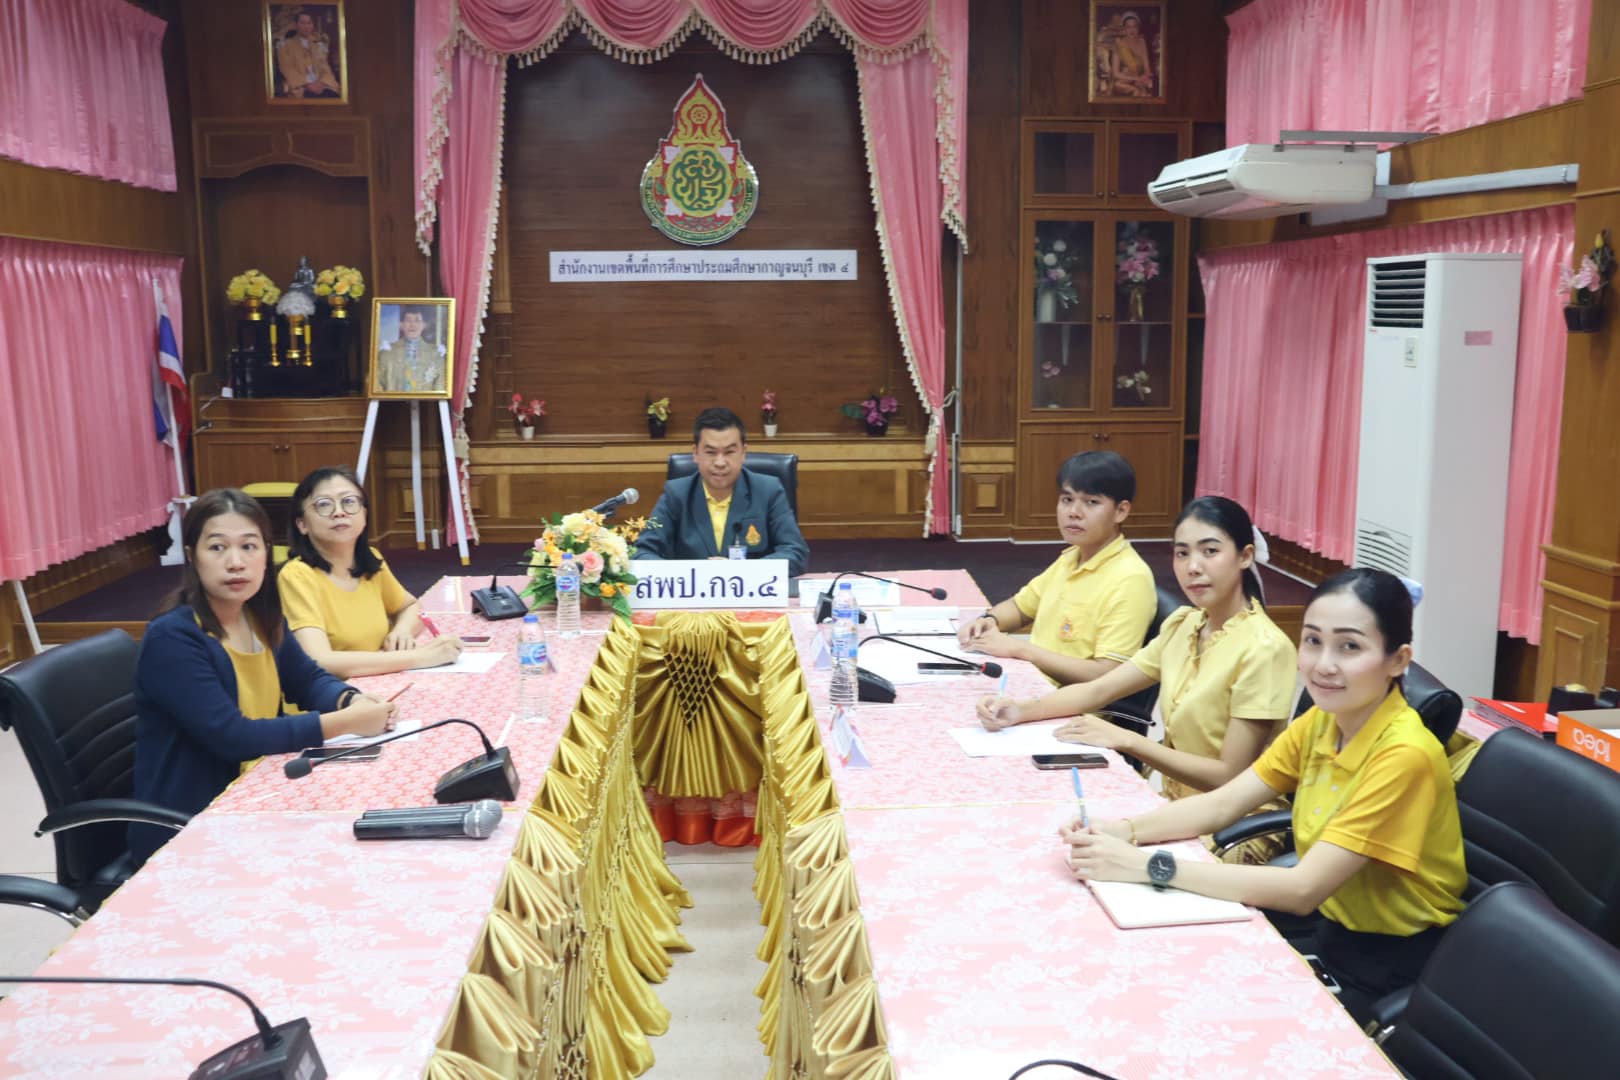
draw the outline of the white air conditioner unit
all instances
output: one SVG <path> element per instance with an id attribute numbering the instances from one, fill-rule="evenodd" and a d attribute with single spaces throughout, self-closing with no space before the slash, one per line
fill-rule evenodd
<path id="1" fill-rule="evenodd" d="M 1278 145 L 1246 144 L 1168 165 L 1148 187 L 1149 198 L 1161 209 L 1186 216 L 1237 219 L 1258 219 L 1306 212 L 1321 206 L 1364 203 L 1372 197 L 1377 155 L 1375 146 Z"/>
<path id="2" fill-rule="evenodd" d="M 1415 658 L 1451 688 L 1466 696 L 1492 696 L 1502 570 L 1520 302 L 1521 256 L 1507 254 L 1428 254 L 1369 259 L 1361 406 L 1354 565 L 1380 568 L 1421 582 L 1425 594 L 1415 614 Z"/>

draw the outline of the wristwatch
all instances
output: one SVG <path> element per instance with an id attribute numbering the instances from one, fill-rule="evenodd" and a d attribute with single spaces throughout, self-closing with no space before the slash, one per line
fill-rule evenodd
<path id="1" fill-rule="evenodd" d="M 1171 882 L 1176 872 L 1176 862 L 1172 853 L 1163 849 L 1157 849 L 1150 857 L 1147 864 L 1147 869 L 1151 885 L 1156 889 L 1162 890 Z"/>

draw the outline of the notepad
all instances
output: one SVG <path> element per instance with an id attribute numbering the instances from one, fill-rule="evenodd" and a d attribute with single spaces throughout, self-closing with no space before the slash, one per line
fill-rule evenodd
<path id="1" fill-rule="evenodd" d="M 415 669 L 412 675 L 449 674 L 481 674 L 487 672 L 509 655 L 503 652 L 476 652 L 463 650 L 455 662 L 434 667 Z"/>
<path id="2" fill-rule="evenodd" d="M 1146 883 L 1087 881 L 1087 885 L 1113 923 L 1121 929 L 1132 929 L 1249 921 L 1253 916 L 1253 911 L 1241 903 L 1211 898 L 1174 888 L 1156 889 Z"/>
<path id="3" fill-rule="evenodd" d="M 1053 733 L 1064 721 L 1019 725 L 993 732 L 978 726 L 953 728 L 950 733 L 969 757 L 1030 756 L 1037 754 L 1062 754 L 1099 749 L 1090 745 L 1058 740 Z"/>
<path id="4" fill-rule="evenodd" d="M 392 731 L 388 731 L 369 737 L 350 734 L 339 735 L 325 740 L 324 745 L 345 747 L 366 745 L 399 735 L 408 734 L 421 728 L 421 721 L 416 719 L 399 722 Z"/>
<path id="5" fill-rule="evenodd" d="M 955 636 L 956 629 L 952 621 L 958 614 L 957 608 L 923 607 L 902 607 L 874 612 L 878 633 L 896 635 Z"/>

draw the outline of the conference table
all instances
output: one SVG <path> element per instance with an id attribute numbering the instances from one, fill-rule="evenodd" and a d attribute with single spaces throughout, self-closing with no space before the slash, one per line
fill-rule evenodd
<path id="1" fill-rule="evenodd" d="M 443 632 L 489 632 L 506 659 L 480 675 L 416 671 L 355 681 L 398 700 L 401 722 L 469 717 L 511 750 L 522 784 L 495 834 L 484 841 L 356 842 L 350 826 L 362 810 L 428 804 L 438 775 L 482 750 L 475 733 L 454 725 L 389 745 L 375 763 L 324 765 L 299 781 L 284 777 L 281 756 L 259 762 L 159 852 L 49 959 L 37 974 L 213 978 L 245 989 L 274 1024 L 305 1016 L 332 1077 L 633 1076 L 651 1064 L 669 1015 L 656 1002 L 657 980 L 680 959 L 679 908 L 690 903 L 666 863 L 642 796 L 647 773 L 679 765 L 648 763 L 647 727 L 681 720 L 647 713 L 660 683 L 702 663 L 721 694 L 735 660 L 761 746 L 756 894 L 762 905 L 761 1070 L 768 1076 L 999 1078 L 1038 1058 L 1074 1059 L 1115 1077 L 1199 1076 L 1384 1077 L 1398 1074 L 1259 913 L 1245 922 L 1122 931 L 1066 869 L 1055 829 L 1075 812 L 1068 772 L 1036 771 L 1026 757 L 966 757 L 949 729 L 973 724 L 972 701 L 996 685 L 977 673 L 899 686 L 895 704 L 860 704 L 853 715 L 870 767 L 842 765 L 826 707 L 828 671 L 815 665 L 818 631 L 806 610 L 708 615 L 638 612 L 631 626 L 587 611 L 579 639 L 551 638 L 546 720 L 519 719 L 514 622 L 487 623 L 470 613 L 466 594 L 486 581 L 447 577 L 421 598 Z M 253 1030 L 242 1005 L 224 994 L 195 989 L 23 986 L 0 1005 L 0 1075 L 23 1077 L 95 1076 L 100 1080 L 180 1075 Z M 1085 772 L 1087 807 L 1099 819 L 1143 813 L 1161 798 L 1111 751 L 1107 768 Z M 909 583 L 947 588 L 950 607 L 980 611 L 986 599 L 963 570 L 895 574 Z M 1007 662 L 1008 692 L 1028 697 L 1048 686 L 1030 664 Z M 657 754 L 692 753 L 690 745 L 662 743 Z M 711 653 L 685 655 L 701 637 Z"/>

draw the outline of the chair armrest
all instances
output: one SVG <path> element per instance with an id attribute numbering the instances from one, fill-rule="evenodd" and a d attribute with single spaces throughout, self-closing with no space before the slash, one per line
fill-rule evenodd
<path id="1" fill-rule="evenodd" d="M 1219 855 L 1245 841 L 1262 836 L 1291 832 L 1293 815 L 1287 810 L 1277 810 L 1249 816 L 1213 834 L 1215 853 Z"/>
<path id="2" fill-rule="evenodd" d="M 1115 709 L 1101 709 L 1092 714 L 1108 721 L 1121 728 L 1135 733 L 1139 735 L 1146 736 L 1151 729 L 1151 721 L 1131 713 Z"/>
<path id="3" fill-rule="evenodd" d="M 1399 1023 L 1410 1002 L 1413 990 L 1413 986 L 1407 986 L 1383 996 L 1373 1003 L 1366 1029 L 1369 1034 L 1374 1036 L 1380 1044 L 1394 1026 Z"/>
<path id="4" fill-rule="evenodd" d="M 79 895 L 73 890 L 55 883 L 20 875 L 0 874 L 0 904 L 39 907 L 62 916 L 73 923 L 82 919 L 82 905 Z"/>
<path id="5" fill-rule="evenodd" d="M 131 799 L 94 799 L 72 804 L 47 814 L 36 829 L 35 836 L 41 836 L 90 824 L 121 821 L 136 822 L 166 827 L 179 831 L 190 821 L 189 815 L 150 803 Z"/>

